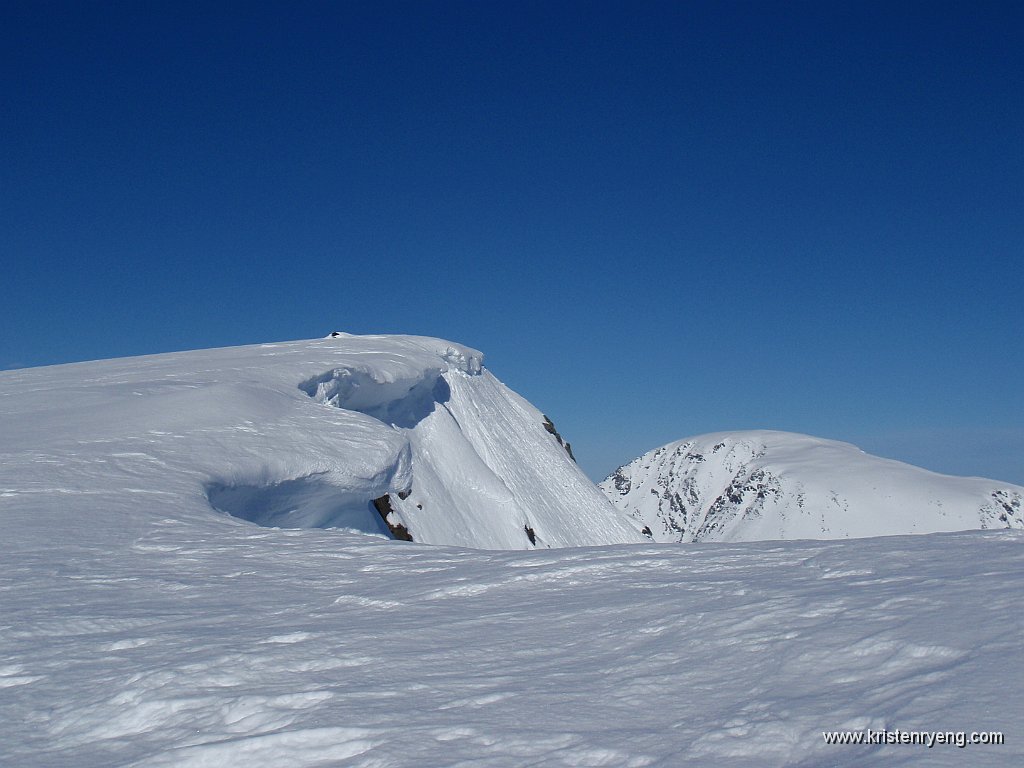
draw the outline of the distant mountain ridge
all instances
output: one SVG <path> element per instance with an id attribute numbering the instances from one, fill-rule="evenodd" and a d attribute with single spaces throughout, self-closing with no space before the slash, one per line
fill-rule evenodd
<path id="1" fill-rule="evenodd" d="M 615 471 L 599 485 L 615 506 L 638 522 L 652 539 L 659 542 L 740 541 L 783 539 L 832 539 L 990 528 L 1024 528 L 1024 487 L 992 480 L 941 475 L 900 462 L 872 456 L 847 443 L 776 431 L 717 432 L 673 442 L 647 453 Z"/>

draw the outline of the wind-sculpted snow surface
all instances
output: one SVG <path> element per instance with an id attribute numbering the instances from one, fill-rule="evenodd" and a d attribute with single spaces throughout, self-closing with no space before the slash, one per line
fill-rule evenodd
<path id="1" fill-rule="evenodd" d="M 544 427 L 544 416 L 483 369 L 481 352 L 440 340 L 421 337 L 341 336 L 318 340 L 161 355 L 0 373 L 0 490 L 8 513 L 45 538 L 62 529 L 70 536 L 101 536 L 95 526 L 110 525 L 120 532 L 145 530 L 157 519 L 193 520 L 216 517 L 227 535 L 239 535 L 238 520 L 273 527 L 341 527 L 387 536 L 389 530 L 372 502 L 388 495 L 392 512 L 387 523 L 405 527 L 417 542 L 515 549 L 638 541 L 638 532 L 587 479 Z M 96 520 L 97 507 L 110 513 Z M 537 532 L 532 543 L 525 528 Z"/>
<path id="2" fill-rule="evenodd" d="M 396 768 L 430 766 L 645 766 L 851 768 L 855 766 L 1014 766 L 1023 764 L 1024 667 L 1019 660 L 1024 568 L 1024 533 L 1007 531 L 825 542 L 634 546 L 505 552 L 404 544 L 338 531 L 226 527 L 204 520 L 158 519 L 119 539 L 110 531 L 88 544 L 59 534 L 27 547 L 8 524 L 0 570 L 0 765 L 30 768 L 344 766 Z M 821 731 L 870 729 L 1003 731 L 1003 746 L 827 746 Z M 101 524 L 108 514 L 98 505 L 89 515 Z"/>
<path id="3" fill-rule="evenodd" d="M 655 541 L 747 541 L 777 539 L 830 539 L 995 528 L 1024 528 L 1024 488 L 991 480 L 940 475 L 899 462 L 873 457 L 849 444 L 783 432 L 754 431 L 709 434 L 665 445 L 623 466 L 600 484 L 612 503 L 643 525 Z"/>

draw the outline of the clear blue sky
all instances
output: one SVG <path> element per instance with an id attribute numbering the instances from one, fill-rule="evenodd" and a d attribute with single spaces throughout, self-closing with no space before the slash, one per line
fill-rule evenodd
<path id="1" fill-rule="evenodd" d="M 330 331 L 415 333 L 449 338 L 482 348 L 492 371 L 551 415 L 595 478 L 646 450 L 687 435 L 738 428 L 777 428 L 848 440 L 867 450 L 950 473 L 981 474 L 1024 484 L 1024 5 L 1019 3 L 691 2 L 54 3 L 5 1 L 0 7 L 0 368 L 320 336 Z"/>

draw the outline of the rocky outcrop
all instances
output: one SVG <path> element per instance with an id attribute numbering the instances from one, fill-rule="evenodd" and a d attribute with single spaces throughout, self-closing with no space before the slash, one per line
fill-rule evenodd
<path id="1" fill-rule="evenodd" d="M 372 504 L 388 528 L 393 538 L 406 541 L 413 541 L 413 538 L 406 526 L 402 523 L 392 506 L 389 494 L 386 494 L 373 500 Z M 398 496 L 402 497 L 401 492 Z"/>
<path id="2" fill-rule="evenodd" d="M 544 414 L 544 419 L 543 426 L 548 433 L 554 436 L 558 443 L 560 445 L 565 449 L 571 459 L 575 462 L 576 460 L 573 454 L 570 443 L 564 440 L 549 417 Z"/>

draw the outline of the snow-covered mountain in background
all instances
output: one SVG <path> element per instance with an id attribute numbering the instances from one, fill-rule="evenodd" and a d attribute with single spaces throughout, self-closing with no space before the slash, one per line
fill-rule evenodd
<path id="1" fill-rule="evenodd" d="M 253 523 L 280 528 L 338 527 L 421 542 L 498 549 L 520 549 L 618 543 L 643 540 L 634 525 L 614 509 L 575 464 L 543 414 L 483 369 L 481 352 L 442 340 L 407 336 L 354 336 L 336 333 L 324 339 L 178 353 L 39 368 L 0 373 L 0 487 L 6 514 L 18 516 L 45 537 L 70 525 L 86 537 L 105 524 L 133 531 L 161 519 L 214 519 L 224 526 Z"/>
<path id="2" fill-rule="evenodd" d="M 874 457 L 850 444 L 772 430 L 715 433 L 681 440 L 656 449 L 619 468 L 599 485 L 614 505 L 637 520 L 655 541 L 666 542 L 771 540 L 776 539 L 831 539 L 993 528 L 1024 528 L 1024 487 L 991 480 L 940 475 L 901 462 Z"/>

